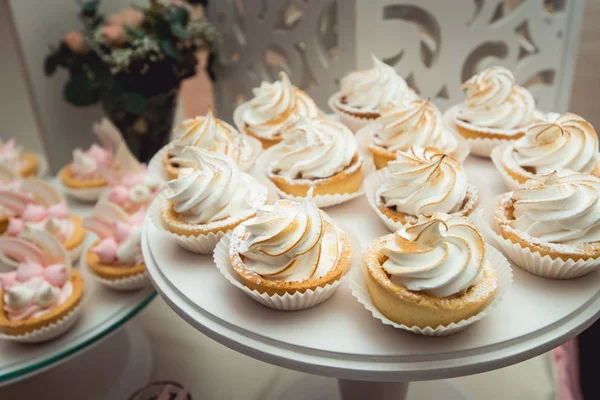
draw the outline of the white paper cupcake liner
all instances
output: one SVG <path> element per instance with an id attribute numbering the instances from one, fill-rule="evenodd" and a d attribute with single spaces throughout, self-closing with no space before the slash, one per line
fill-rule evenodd
<path id="1" fill-rule="evenodd" d="M 553 258 L 548 255 L 543 256 L 538 252 L 522 247 L 519 243 L 514 243 L 498 234 L 487 222 L 481 212 L 472 215 L 472 219 L 476 226 L 486 235 L 492 238 L 508 258 L 517 266 L 535 275 L 547 278 L 558 279 L 572 279 L 577 278 L 592 272 L 600 266 L 600 258 L 594 258 L 564 261 L 560 258 Z"/>
<path id="2" fill-rule="evenodd" d="M 22 343 L 40 343 L 51 340 L 67 332 L 71 328 L 73 327 L 81 314 L 83 308 L 81 303 L 62 318 L 52 323 L 41 328 L 25 334 L 19 335 L 0 334 L 0 341 L 1 339 Z"/>
<path id="3" fill-rule="evenodd" d="M 338 96 L 337 92 L 328 99 L 328 105 L 331 110 L 335 113 L 341 123 L 348 127 L 352 132 L 356 133 L 362 128 L 374 120 L 375 119 L 369 118 L 365 118 L 354 116 L 344 112 L 340 111 L 335 105 L 335 101 Z"/>
<path id="4" fill-rule="evenodd" d="M 85 237 L 80 244 L 74 248 L 70 250 L 67 251 L 69 259 L 71 263 L 75 263 L 80 257 L 81 256 L 85 241 Z M 87 237 L 87 232 L 85 236 Z"/>
<path id="5" fill-rule="evenodd" d="M 362 180 L 361 188 L 357 192 L 351 193 L 327 195 L 314 195 L 315 204 L 320 208 L 325 208 L 341 204 L 356 198 L 364 194 L 364 187 L 367 176 L 374 170 L 374 166 L 371 160 L 362 157 L 362 164 L 361 168 Z M 267 186 L 270 191 L 274 191 L 280 198 L 298 201 L 300 201 L 304 198 L 291 195 L 279 189 L 268 177 L 268 168 L 270 161 L 271 152 L 269 148 L 260 154 L 256 161 L 256 166 L 254 170 L 254 176 L 263 183 L 268 182 Z"/>
<path id="6" fill-rule="evenodd" d="M 467 319 L 447 325 L 442 325 L 435 327 L 429 327 L 421 328 L 417 326 L 409 326 L 391 321 L 380 312 L 373 302 L 367 287 L 365 274 L 368 273 L 363 263 L 360 268 L 355 268 L 350 277 L 350 289 L 355 298 L 369 311 L 372 313 L 373 317 L 381 321 L 383 324 L 392 326 L 396 328 L 427 336 L 447 336 L 461 331 L 486 316 L 491 311 L 498 306 L 512 284 L 513 280 L 512 268 L 504 256 L 492 246 L 486 244 L 487 258 L 495 272 L 498 280 L 498 290 L 492 302 L 481 312 Z"/>
<path id="7" fill-rule="evenodd" d="M 351 265 L 341 278 L 334 282 L 323 287 L 319 287 L 314 290 L 307 290 L 303 293 L 297 292 L 293 294 L 286 293 L 282 296 L 277 294 L 271 296 L 266 293 L 260 293 L 259 291 L 250 289 L 243 284 L 239 276 L 232 266 L 229 257 L 230 233 L 221 239 L 216 247 L 213 255 L 216 266 L 223 276 L 232 284 L 241 290 L 254 300 L 266 307 L 278 310 L 287 311 L 294 311 L 301 310 L 316 306 L 330 298 L 352 269 L 357 267 L 360 262 L 362 252 L 358 241 L 354 235 L 343 227 L 340 228 L 348 237 L 352 245 L 352 257 L 350 261 Z"/>
<path id="8" fill-rule="evenodd" d="M 148 175 L 152 178 L 160 182 L 166 182 L 170 180 L 170 178 L 166 171 L 165 171 L 163 162 L 165 155 L 168 150 L 170 143 L 161 148 L 157 153 L 153 156 L 148 164 Z"/>
<path id="9" fill-rule="evenodd" d="M 84 189 L 72 188 L 65 185 L 59 180 L 59 184 L 62 191 L 66 194 L 82 202 L 96 202 L 101 196 L 104 191 L 107 190 L 107 186 L 100 187 L 94 188 L 88 188 Z"/>
<path id="10" fill-rule="evenodd" d="M 509 175 L 503 166 L 501 161 L 502 159 L 502 155 L 505 150 L 507 145 L 506 144 L 497 147 L 492 150 L 491 154 L 491 158 L 498 171 L 509 189 L 512 190 L 516 189 L 520 184 L 520 183 Z"/>
<path id="11" fill-rule="evenodd" d="M 48 162 L 46 158 L 42 153 L 36 153 L 32 153 L 37 156 L 38 160 L 38 172 L 36 176 L 39 178 L 45 178 L 48 173 L 49 167 Z"/>
<path id="12" fill-rule="evenodd" d="M 81 257 L 77 264 L 80 269 L 86 269 L 90 272 L 90 276 L 95 280 L 110 289 L 117 291 L 133 291 L 141 289 L 149 285 L 150 282 L 148 273 L 146 271 L 131 276 L 115 279 L 108 279 L 97 276 L 89 266 L 85 257 Z M 85 252 L 89 250 L 90 245 L 86 247 Z"/>
<path id="13" fill-rule="evenodd" d="M 212 254 L 215 247 L 221 238 L 228 232 L 220 231 L 215 234 L 211 232 L 206 235 L 192 236 L 180 235 L 167 230 L 162 220 L 161 214 L 161 210 L 167 203 L 165 192 L 160 192 L 153 201 L 148 211 L 152 223 L 160 230 L 165 233 L 179 245 L 189 251 L 200 254 Z"/>
<path id="14" fill-rule="evenodd" d="M 369 149 L 369 145 L 373 134 L 377 127 L 375 124 L 370 123 L 365 126 L 356 132 L 356 138 L 359 150 L 364 158 L 372 159 L 372 154 Z M 456 150 L 451 156 L 462 163 L 467 158 L 471 151 L 469 145 L 466 141 L 458 139 L 455 135 L 448 132 L 447 134 L 451 135 L 456 141 Z"/>

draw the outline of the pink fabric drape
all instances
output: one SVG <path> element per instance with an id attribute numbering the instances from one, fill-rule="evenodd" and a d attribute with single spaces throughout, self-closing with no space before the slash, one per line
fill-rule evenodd
<path id="1" fill-rule="evenodd" d="M 200 51 L 197 55 L 198 60 L 197 71 L 195 76 L 188 79 L 183 82 L 180 95 L 183 103 L 183 108 L 184 118 L 192 118 L 199 115 L 205 115 L 209 107 L 211 107 L 213 102 L 212 93 L 212 85 L 208 76 L 205 71 L 205 65 L 208 54 L 204 51 Z"/>
<path id="2" fill-rule="evenodd" d="M 553 356 L 557 368 L 558 400 L 583 400 L 583 396 L 580 388 L 579 371 L 579 363 L 577 339 L 574 339 L 553 350 Z"/>

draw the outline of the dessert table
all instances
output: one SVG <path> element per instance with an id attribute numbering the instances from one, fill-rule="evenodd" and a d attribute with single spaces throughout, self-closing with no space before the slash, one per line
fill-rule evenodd
<path id="1" fill-rule="evenodd" d="M 211 256 L 201 256 L 181 249 L 147 219 L 144 225 L 142 243 L 144 258 L 153 283 L 158 292 L 181 317 L 198 330 L 227 347 L 269 363 L 304 372 L 338 378 L 341 397 L 345 399 L 374 398 L 384 399 L 403 398 L 409 381 L 432 380 L 474 374 L 514 364 L 546 352 L 575 336 L 600 317 L 600 270 L 581 278 L 567 281 L 544 279 L 513 267 L 514 282 L 500 304 L 483 319 L 464 331 L 448 337 L 425 337 L 395 329 L 376 320 L 351 294 L 346 279 L 331 299 L 311 309 L 293 312 L 285 312 L 268 309 L 253 301 L 227 281 L 215 267 Z M 363 196 L 344 204 L 326 209 L 332 218 L 346 227 L 359 239 L 363 250 L 374 239 L 388 232 Z M 493 209 L 495 197 L 507 190 L 490 160 L 470 156 L 465 164 L 469 180 L 479 189 L 480 207 L 489 212 Z M 308 384 L 302 394 L 306 398 L 331 398 L 330 394 L 316 393 L 306 397 L 311 388 Z M 449 392 L 445 398 L 461 398 Z"/>
<path id="2" fill-rule="evenodd" d="M 130 319 L 149 304 L 156 294 L 152 287 L 132 292 L 115 292 L 103 286 L 84 268 L 79 268 L 79 261 L 73 264 L 82 274 L 85 281 L 85 289 L 82 314 L 72 329 L 55 340 L 38 344 L 20 344 L 0 339 L 0 387 L 14 383 L 44 372 L 39 378 L 43 381 L 55 376 L 59 376 L 67 371 L 86 371 L 103 364 L 99 354 L 112 354 L 111 362 L 118 366 L 119 374 L 110 376 L 109 381 L 99 379 L 94 387 L 97 393 L 109 393 L 118 397 L 123 397 L 147 382 L 150 377 L 152 365 L 152 355 L 149 344 L 141 330 L 125 326 Z M 92 205 L 68 199 L 70 209 L 73 214 L 84 216 L 90 213 Z M 83 251 L 95 240 L 88 234 Z M 70 384 L 63 388 L 56 388 L 52 390 L 69 390 Z M 56 179 L 49 179 L 50 184 L 57 185 Z"/>

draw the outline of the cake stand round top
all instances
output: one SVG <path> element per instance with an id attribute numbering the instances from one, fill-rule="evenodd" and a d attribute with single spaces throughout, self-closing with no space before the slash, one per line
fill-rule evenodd
<path id="1" fill-rule="evenodd" d="M 275 311 L 258 304 L 228 282 L 214 266 L 212 257 L 193 254 L 180 248 L 147 220 L 144 226 L 142 244 L 146 264 L 157 291 L 179 315 L 200 331 L 232 349 L 273 364 L 305 372 L 347 379 L 378 381 L 408 381 L 436 379 L 473 374 L 510 365 L 546 352 L 578 334 L 600 317 L 600 270 L 581 278 L 568 281 L 551 280 L 535 276 L 514 267 L 514 283 L 500 304 L 483 319 L 464 331 L 448 337 L 424 337 L 383 325 L 357 302 L 344 281 L 333 297 L 314 308 L 292 312 Z M 388 232 L 363 197 L 326 210 L 329 215 L 351 229 L 364 248 L 375 238 Z M 471 156 L 466 163 L 467 172 L 472 183 L 479 189 L 481 206 L 487 209 L 494 206 L 494 197 L 507 190 L 491 161 Z"/>

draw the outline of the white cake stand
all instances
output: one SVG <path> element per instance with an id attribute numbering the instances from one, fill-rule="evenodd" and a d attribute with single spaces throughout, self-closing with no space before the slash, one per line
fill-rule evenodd
<path id="1" fill-rule="evenodd" d="M 296 312 L 279 312 L 261 306 L 225 280 L 215 267 L 211 256 L 198 256 L 181 249 L 147 220 L 144 227 L 142 244 L 145 261 L 157 291 L 178 314 L 198 330 L 228 347 L 269 363 L 304 372 L 339 378 L 342 399 L 403 399 L 410 381 L 432 380 L 478 373 L 514 364 L 548 351 L 580 333 L 600 316 L 600 270 L 581 278 L 569 281 L 550 280 L 534 276 L 514 267 L 514 284 L 500 305 L 481 321 L 464 331 L 449 337 L 424 337 L 385 326 L 360 305 L 351 294 L 345 281 L 331 299 L 314 308 Z M 326 210 L 329 215 L 351 228 L 364 247 L 373 239 L 388 232 L 363 197 Z M 471 156 L 466 164 L 470 180 L 480 191 L 480 206 L 491 209 L 494 197 L 507 189 L 490 161 Z"/>

